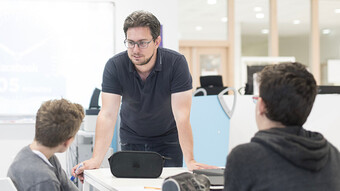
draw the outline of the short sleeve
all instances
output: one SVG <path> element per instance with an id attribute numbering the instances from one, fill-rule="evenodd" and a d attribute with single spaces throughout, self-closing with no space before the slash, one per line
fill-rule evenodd
<path id="1" fill-rule="evenodd" d="M 188 66 L 188 64 L 184 56 L 182 55 L 178 57 L 178 59 L 174 62 L 173 69 L 173 74 L 171 84 L 171 93 L 176 93 L 186 91 L 192 89 L 192 79 Z"/>
<path id="2" fill-rule="evenodd" d="M 113 59 L 110 59 L 106 64 L 104 69 L 102 81 L 102 92 L 118 94 L 121 95 L 122 93 L 122 87 L 120 83 L 118 75 L 119 75 L 118 69 L 117 68 L 115 64 Z"/>

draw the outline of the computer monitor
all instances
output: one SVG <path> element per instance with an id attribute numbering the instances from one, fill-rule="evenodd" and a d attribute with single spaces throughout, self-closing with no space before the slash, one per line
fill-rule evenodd
<path id="1" fill-rule="evenodd" d="M 340 94 L 340 86 L 318 86 L 318 94 Z"/>
<path id="2" fill-rule="evenodd" d="M 249 95 L 253 94 L 254 90 L 253 85 L 253 77 L 254 73 L 260 72 L 266 65 L 253 65 L 251 66 L 247 66 L 247 81 L 245 90 L 245 94 Z"/>

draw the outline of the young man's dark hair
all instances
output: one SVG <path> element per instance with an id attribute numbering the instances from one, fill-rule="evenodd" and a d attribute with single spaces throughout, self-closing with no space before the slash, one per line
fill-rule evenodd
<path id="1" fill-rule="evenodd" d="M 338 150 L 324 138 L 322 134 L 305 130 L 302 126 L 310 113 L 317 93 L 317 88 L 315 80 L 312 74 L 307 71 L 305 66 L 299 63 L 281 63 L 281 64 L 266 66 L 259 74 L 259 95 L 253 98 L 257 100 L 256 105 L 255 114 L 257 126 L 259 130 L 251 140 L 251 142 L 237 146 L 228 155 L 225 173 L 225 190 L 235 190 L 239 191 L 258 190 L 268 190 L 283 191 L 290 190 L 299 191 L 340 190 L 340 154 Z"/>
<path id="2" fill-rule="evenodd" d="M 76 134 L 79 129 L 84 116 L 84 112 L 82 106 L 78 104 L 69 102 L 65 99 L 58 100 L 51 100 L 43 103 L 37 113 L 36 118 L 35 138 L 31 144 L 25 147 L 17 154 L 8 171 L 8 177 L 10 177 L 18 190 L 70 190 L 77 191 L 78 189 L 70 180 L 67 176 L 55 154 L 56 153 L 65 152 L 73 141 Z"/>
<path id="3" fill-rule="evenodd" d="M 149 27 L 153 41 L 154 40 L 159 36 L 160 36 L 160 23 L 158 19 L 152 14 L 148 12 L 144 11 L 136 11 L 132 13 L 125 19 L 124 25 L 124 29 L 125 37 L 127 37 L 127 31 L 129 28 L 136 27 Z"/>
<path id="4" fill-rule="evenodd" d="M 317 87 L 316 82 L 312 74 L 308 72 L 305 66 L 299 63 L 288 63 L 284 64 L 274 65 L 265 68 L 260 72 L 258 77 L 260 86 L 259 89 L 260 96 L 266 105 L 267 110 L 266 115 L 269 119 L 280 122 L 284 125 L 288 126 L 291 125 L 297 125 L 302 126 L 310 113 L 317 93 Z"/>

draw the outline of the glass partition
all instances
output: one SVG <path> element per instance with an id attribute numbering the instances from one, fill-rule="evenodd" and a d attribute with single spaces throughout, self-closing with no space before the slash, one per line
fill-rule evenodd
<path id="1" fill-rule="evenodd" d="M 189 0 L 178 0 L 179 14 L 179 22 L 178 20 L 179 28 L 179 39 L 182 40 L 227 40 L 227 19 L 227 0 L 197 0 L 193 1 Z"/>
<path id="2" fill-rule="evenodd" d="M 269 23 L 269 0 L 259 0 L 255 1 L 243 0 L 235 0 L 235 28 L 240 32 L 235 34 L 236 38 L 240 38 L 241 44 L 241 56 L 268 56 L 268 45 Z M 237 36 L 239 34 L 241 36 Z"/>
<path id="3" fill-rule="evenodd" d="M 295 57 L 296 61 L 306 65 L 310 66 L 309 54 L 310 40 L 311 18 L 310 20 L 311 11 L 310 4 L 310 0 L 298 0 L 300 1 L 292 0 L 277 0 L 277 10 L 279 41 L 279 55 L 284 56 Z"/>
<path id="4" fill-rule="evenodd" d="M 204 55 L 200 55 L 200 60 L 201 76 L 214 75 L 218 75 L 220 70 L 221 62 L 221 56 L 216 54 L 208 54 Z"/>
<path id="5" fill-rule="evenodd" d="M 340 78 L 336 77 L 339 76 L 340 60 L 340 1 L 330 0 L 319 0 L 319 15 L 320 37 L 320 53 L 321 75 L 321 85 L 340 85 Z"/>

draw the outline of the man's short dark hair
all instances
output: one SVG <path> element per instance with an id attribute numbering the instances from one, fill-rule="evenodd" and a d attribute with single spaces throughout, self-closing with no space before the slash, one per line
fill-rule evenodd
<path id="1" fill-rule="evenodd" d="M 283 125 L 290 126 L 296 125 L 301 126 L 305 123 L 312 109 L 317 92 L 317 87 L 316 82 L 312 74 L 308 72 L 305 66 L 296 62 L 294 63 L 284 63 L 266 66 L 259 74 L 258 82 L 259 82 L 259 95 L 263 100 L 266 105 L 267 114 L 265 115 L 271 120 L 283 123 Z"/>
<path id="2" fill-rule="evenodd" d="M 152 13 L 144 11 L 136 11 L 132 13 L 125 19 L 124 26 L 125 39 L 126 37 L 127 39 L 127 31 L 129 28 L 136 27 L 149 27 L 153 40 L 155 40 L 159 35 L 160 37 L 160 23 L 159 21 Z"/>
<path id="3" fill-rule="evenodd" d="M 84 117 L 84 113 L 83 108 L 80 104 L 72 103 L 65 99 L 61 99 L 59 100 L 50 100 L 43 103 L 39 109 L 36 116 L 35 131 L 35 140 L 41 144 L 47 147 L 55 147 L 72 137 L 76 134 L 80 127 L 82 121 Z"/>

